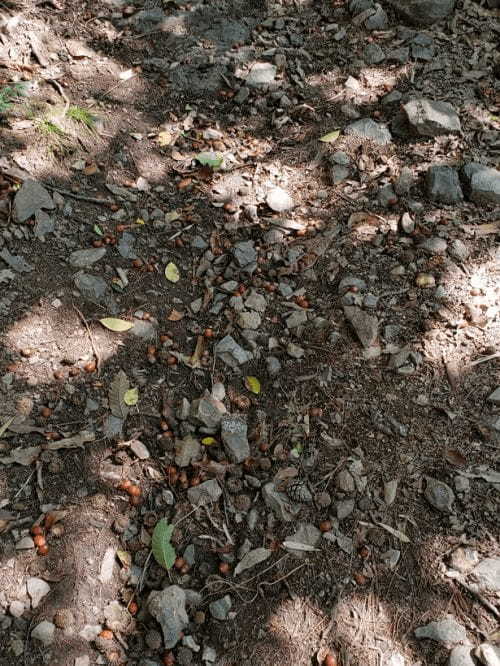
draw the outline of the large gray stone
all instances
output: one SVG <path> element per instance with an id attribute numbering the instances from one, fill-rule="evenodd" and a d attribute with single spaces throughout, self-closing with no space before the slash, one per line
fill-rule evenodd
<path id="1" fill-rule="evenodd" d="M 17 192 L 14 199 L 14 217 L 20 223 L 24 222 L 34 215 L 38 211 L 42 209 L 46 209 L 50 210 L 54 209 L 55 205 L 49 193 L 41 184 L 34 180 L 28 179 L 23 184 Z"/>
<path id="2" fill-rule="evenodd" d="M 230 595 L 226 595 L 222 598 L 214 601 L 210 603 L 209 608 L 211 616 L 215 619 L 223 621 L 227 619 L 230 610 L 232 606 L 232 601 Z"/>
<path id="3" fill-rule="evenodd" d="M 447 615 L 444 619 L 430 623 L 415 630 L 415 637 L 421 639 L 429 639 L 441 643 L 455 645 L 459 643 L 463 643 L 467 641 L 467 636 L 465 628 L 457 622 L 455 618 L 451 615 Z"/>
<path id="4" fill-rule="evenodd" d="M 365 118 L 354 121 L 347 126 L 344 131 L 346 135 L 353 135 L 370 140 L 378 144 L 383 145 L 391 143 L 392 137 L 388 128 L 384 125 L 376 122 L 369 118 Z"/>
<path id="5" fill-rule="evenodd" d="M 250 456 L 250 449 L 247 437 L 247 424 L 242 418 L 236 415 L 225 415 L 221 421 L 221 437 L 224 448 L 231 462 L 240 463 Z"/>
<path id="6" fill-rule="evenodd" d="M 477 163 L 470 163 L 465 166 L 462 171 L 465 183 L 465 191 L 469 198 L 476 203 L 481 204 L 485 204 L 500 205 L 500 173 L 497 169 L 485 167 L 484 165 Z"/>
<path id="7" fill-rule="evenodd" d="M 455 0 L 388 0 L 397 12 L 405 19 L 411 23 L 416 25 L 429 26 L 448 17 L 453 11 L 455 7 Z"/>
<path id="8" fill-rule="evenodd" d="M 222 491 L 216 479 L 210 479 L 197 486 L 194 486 L 188 489 L 188 500 L 195 506 L 203 506 L 217 501 L 222 494 Z"/>
<path id="9" fill-rule="evenodd" d="M 188 435 L 183 439 L 175 441 L 175 463 L 180 467 L 186 467 L 201 458 L 201 445 L 199 441 L 190 435 Z"/>
<path id="10" fill-rule="evenodd" d="M 448 666 L 475 666 L 476 663 L 472 656 L 472 649 L 470 645 L 457 645 L 452 650 L 449 657 Z"/>
<path id="11" fill-rule="evenodd" d="M 75 285 L 84 298 L 94 303 L 100 304 L 105 306 L 110 314 L 116 314 L 118 311 L 118 306 L 107 283 L 103 278 L 80 272 L 76 274 L 74 279 Z"/>
<path id="12" fill-rule="evenodd" d="M 412 127 L 419 135 L 432 137 L 444 134 L 456 133 L 461 131 L 460 119 L 452 105 L 445 102 L 429 100 L 430 99 L 413 99 L 403 106 L 409 122 Z"/>
<path id="13" fill-rule="evenodd" d="M 106 252 L 106 248 L 86 248 L 88 249 L 83 249 L 72 252 L 69 258 L 70 265 L 79 268 L 88 268 L 105 256 Z"/>
<path id="14" fill-rule="evenodd" d="M 352 326 L 359 340 L 364 348 L 369 348 L 376 342 L 378 335 L 378 318 L 369 314 L 357 306 L 344 306 L 344 313 L 346 318 Z"/>
<path id="15" fill-rule="evenodd" d="M 221 401 L 216 399 L 206 390 L 205 394 L 200 398 L 192 401 L 190 409 L 189 418 L 197 425 L 201 424 L 207 428 L 214 429 L 218 428 L 223 417 L 228 412 Z"/>
<path id="16" fill-rule="evenodd" d="M 445 483 L 430 477 L 426 477 L 426 487 L 424 493 L 425 497 L 430 504 L 439 511 L 443 513 L 451 513 L 455 496 L 451 488 Z"/>
<path id="17" fill-rule="evenodd" d="M 31 599 L 31 604 L 33 609 L 36 609 L 40 603 L 40 602 L 50 591 L 50 586 L 42 579 L 34 577 L 30 577 L 27 581 L 27 590 L 28 594 Z"/>
<path id="18" fill-rule="evenodd" d="M 51 622 L 44 620 L 37 625 L 31 632 L 31 637 L 36 639 L 40 641 L 44 646 L 48 646 L 52 643 L 54 639 L 55 629 L 55 625 Z"/>
<path id="19" fill-rule="evenodd" d="M 483 560 L 472 570 L 471 575 L 475 579 L 482 590 L 494 593 L 500 593 L 500 557 L 496 558 L 487 558 Z"/>
<path id="20" fill-rule="evenodd" d="M 154 591 L 150 593 L 147 602 L 148 611 L 161 626 L 164 638 L 164 646 L 167 650 L 173 648 L 181 638 L 183 631 L 189 623 L 189 618 L 186 611 L 186 593 L 182 588 L 176 585 L 171 585 L 160 591 Z"/>
<path id="21" fill-rule="evenodd" d="M 228 365 L 234 369 L 239 368 L 237 367 L 249 361 L 253 358 L 253 354 L 243 348 L 236 342 L 232 336 L 226 335 L 223 339 L 218 342 L 215 347 L 215 353 Z"/>
<path id="22" fill-rule="evenodd" d="M 463 201 L 463 195 L 457 171 L 451 167 L 444 165 L 432 166 L 427 170 L 426 181 L 428 195 L 431 200 L 437 203 L 446 204 L 456 204 Z"/>
<path id="23" fill-rule="evenodd" d="M 271 63 L 265 62 L 258 62 L 253 64 L 245 80 L 248 87 L 255 88 L 259 88 L 270 84 L 274 82 L 277 71 L 277 67 Z"/>
<path id="24" fill-rule="evenodd" d="M 274 512 L 277 518 L 285 522 L 289 522 L 293 521 L 296 515 L 300 512 L 301 506 L 292 502 L 285 494 L 277 490 L 273 482 L 268 482 L 262 489 L 262 495 L 266 506 Z"/>

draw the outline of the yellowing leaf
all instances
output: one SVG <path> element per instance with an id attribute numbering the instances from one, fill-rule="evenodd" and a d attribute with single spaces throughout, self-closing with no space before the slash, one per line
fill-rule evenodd
<path id="1" fill-rule="evenodd" d="M 171 143 L 172 139 L 172 134 L 167 131 L 163 131 L 159 133 L 157 137 L 157 141 L 160 146 L 167 146 Z"/>
<path id="2" fill-rule="evenodd" d="M 165 222 L 170 223 L 180 219 L 180 215 L 178 211 L 176 210 L 172 210 L 165 214 Z"/>
<path id="3" fill-rule="evenodd" d="M 132 563 L 132 557 L 130 553 L 126 551 L 122 550 L 118 550 L 117 549 L 116 554 L 119 560 L 123 567 L 127 569 L 131 567 Z"/>
<path id="4" fill-rule="evenodd" d="M 140 225 L 144 225 L 145 223 L 144 219 L 140 218 L 138 218 L 135 220 L 135 224 Z"/>
<path id="5" fill-rule="evenodd" d="M 136 387 L 134 388 L 128 389 L 125 393 L 123 398 L 126 405 L 131 406 L 136 405 L 138 401 L 139 395 L 138 388 Z"/>
<path id="6" fill-rule="evenodd" d="M 112 331 L 117 332 L 123 332 L 127 331 L 132 328 L 134 324 L 131 322 L 115 318 L 105 318 L 100 320 L 100 323 L 106 328 Z"/>
<path id="7" fill-rule="evenodd" d="M 246 377 L 245 378 L 245 385 L 248 390 L 257 395 L 260 394 L 261 390 L 261 386 L 260 382 L 258 378 L 254 376 L 248 376 Z"/>
<path id="8" fill-rule="evenodd" d="M 180 275 L 179 270 L 175 264 L 171 262 L 166 266 L 165 271 L 165 277 L 171 282 L 176 283 L 180 279 Z"/>
<path id="9" fill-rule="evenodd" d="M 319 139 L 319 141 L 327 143 L 333 142 L 338 138 L 340 134 L 340 130 L 335 130 L 326 134 Z"/>
<path id="10" fill-rule="evenodd" d="M 201 441 L 203 445 L 208 446 L 214 445 L 217 444 L 217 440 L 213 437 L 210 436 L 203 438 Z"/>

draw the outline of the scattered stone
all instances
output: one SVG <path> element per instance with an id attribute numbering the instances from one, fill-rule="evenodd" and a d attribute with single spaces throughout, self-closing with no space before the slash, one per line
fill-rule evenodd
<path id="1" fill-rule="evenodd" d="M 351 499 L 338 501 L 335 505 L 337 517 L 340 521 L 344 519 L 351 515 L 354 510 L 355 506 L 355 502 L 353 499 Z"/>
<path id="2" fill-rule="evenodd" d="M 94 276 L 84 273 L 77 273 L 74 279 L 76 287 L 83 297 L 94 303 L 104 305 L 110 314 L 117 314 L 118 310 L 118 306 L 111 292 L 110 288 L 104 279 L 100 277 Z"/>
<path id="3" fill-rule="evenodd" d="M 257 253 L 255 249 L 253 241 L 242 241 L 235 244 L 233 248 L 233 252 L 235 260 L 240 268 L 249 273 L 253 273 L 256 267 Z"/>
<path id="4" fill-rule="evenodd" d="M 255 310 L 256 312 L 263 313 L 265 312 L 267 306 L 267 302 L 264 296 L 263 296 L 253 289 L 248 296 L 245 301 L 245 307 L 251 310 Z"/>
<path id="5" fill-rule="evenodd" d="M 403 3 L 398 0 L 389 0 L 390 3 L 401 16 L 412 23 L 418 25 L 429 26 L 447 17 L 453 12 L 455 5 L 455 0 L 406 0 Z"/>
<path id="6" fill-rule="evenodd" d="M 367 64 L 372 65 L 382 63 L 385 59 L 385 54 L 382 48 L 377 44 L 375 42 L 367 44 L 363 51 L 363 58 Z"/>
<path id="7" fill-rule="evenodd" d="M 191 404 L 189 416 L 190 420 L 197 424 L 201 424 L 206 428 L 214 430 L 219 427 L 223 416 L 228 412 L 222 402 L 214 397 L 206 390 L 202 398 L 194 400 Z"/>
<path id="8" fill-rule="evenodd" d="M 445 102 L 422 99 L 413 99 L 403 106 L 409 122 L 413 129 L 421 136 L 434 137 L 443 134 L 459 133 L 461 130 L 460 120 L 455 110 L 452 105 Z"/>
<path id="9" fill-rule="evenodd" d="M 33 549 L 34 547 L 34 543 L 33 539 L 29 536 L 26 536 L 22 538 L 17 542 L 16 543 L 16 550 L 24 550 Z"/>
<path id="10" fill-rule="evenodd" d="M 354 546 L 352 538 L 346 536 L 340 533 L 336 534 L 336 541 L 340 549 L 347 554 L 350 555 L 354 552 Z"/>
<path id="11" fill-rule="evenodd" d="M 266 358 L 267 370 L 271 377 L 277 376 L 281 371 L 282 367 L 281 363 L 277 357 L 273 356 L 269 356 Z"/>
<path id="12" fill-rule="evenodd" d="M 210 479 L 197 486 L 189 488 L 187 493 L 189 500 L 193 506 L 201 506 L 215 502 L 217 502 L 222 493 L 222 491 L 216 479 Z"/>
<path id="13" fill-rule="evenodd" d="M 207 663 L 215 663 L 217 659 L 217 655 L 216 650 L 208 646 L 205 646 L 202 655 L 202 660 Z"/>
<path id="14" fill-rule="evenodd" d="M 268 549 L 260 547 L 249 551 L 241 560 L 236 567 L 234 571 L 234 576 L 238 575 L 244 571 L 253 567 L 259 564 L 268 559 L 271 555 L 272 551 Z"/>
<path id="15" fill-rule="evenodd" d="M 277 67 L 271 63 L 265 62 L 258 62 L 253 64 L 248 74 L 245 79 L 245 83 L 252 88 L 259 88 L 273 83 L 275 79 L 277 71 Z"/>
<path id="16" fill-rule="evenodd" d="M 401 554 L 401 551 L 394 549 L 390 549 L 381 555 L 381 560 L 389 569 L 394 570 L 399 562 Z"/>
<path id="17" fill-rule="evenodd" d="M 314 548 L 317 546 L 321 539 L 321 531 L 311 523 L 299 523 L 298 528 L 294 534 L 287 539 L 288 542 L 300 544 Z M 289 546 L 285 546 L 286 550 L 293 554 L 296 557 L 301 559 L 307 556 L 307 551 L 302 550 Z"/>
<path id="18" fill-rule="evenodd" d="M 484 666 L 500 666 L 500 646 L 484 643 L 478 646 L 474 652 L 475 656 L 479 658 L 481 662 Z"/>
<path id="19" fill-rule="evenodd" d="M 405 666 L 405 658 L 401 654 L 397 652 L 394 652 L 389 655 L 389 657 L 383 662 L 383 666 Z"/>
<path id="20" fill-rule="evenodd" d="M 484 165 L 477 163 L 470 163 L 463 168 L 462 172 L 465 182 L 465 186 L 466 192 L 469 198 L 476 203 L 483 204 L 500 205 L 500 173 L 497 169 L 485 167 Z"/>
<path id="21" fill-rule="evenodd" d="M 118 632 L 122 633 L 126 632 L 131 620 L 131 617 L 125 606 L 121 605 L 118 600 L 113 600 L 108 604 L 104 610 L 104 617 L 106 621 L 106 626 L 114 632 Z"/>
<path id="22" fill-rule="evenodd" d="M 43 643 L 44 647 L 50 645 L 53 641 L 56 627 L 53 623 L 48 621 L 44 620 L 37 625 L 31 632 L 31 637 L 38 640 Z"/>
<path id="23" fill-rule="evenodd" d="M 434 255 L 445 254 L 448 246 L 446 241 L 439 237 L 430 237 L 421 243 L 419 247 L 423 250 L 429 254 Z"/>
<path id="24" fill-rule="evenodd" d="M 470 254 L 468 249 L 466 245 L 462 241 L 458 239 L 454 239 L 451 243 L 449 250 L 450 255 L 459 261 L 463 262 L 467 260 Z"/>
<path id="25" fill-rule="evenodd" d="M 128 232 L 121 233 L 117 247 L 119 254 L 124 258 L 133 260 L 137 258 L 137 254 L 134 249 L 134 245 L 136 241 L 136 237 L 132 234 Z"/>
<path id="26" fill-rule="evenodd" d="M 79 632 L 79 636 L 84 640 L 88 642 L 95 641 L 99 634 L 102 630 L 102 625 L 85 625 L 81 631 Z"/>
<path id="27" fill-rule="evenodd" d="M 185 438 L 176 440 L 175 445 L 175 461 L 176 465 L 182 468 L 187 467 L 194 462 L 201 458 L 201 445 L 199 441 L 191 435 L 187 435 Z"/>
<path id="28" fill-rule="evenodd" d="M 289 329 L 297 328 L 307 323 L 308 319 L 307 318 L 307 311 L 300 309 L 302 310 L 297 310 L 290 314 L 286 320 L 286 327 Z"/>
<path id="29" fill-rule="evenodd" d="M 210 603 L 209 607 L 210 613 L 214 619 L 222 621 L 227 620 L 228 614 L 231 609 L 232 605 L 232 601 L 230 595 L 226 595 L 222 598 L 214 601 Z"/>
<path id="30" fill-rule="evenodd" d="M 228 365 L 234 369 L 237 369 L 241 365 L 249 361 L 253 358 L 253 354 L 245 350 L 236 342 L 232 336 L 226 335 L 223 339 L 218 342 L 215 347 L 215 353 Z"/>
<path id="31" fill-rule="evenodd" d="M 431 200 L 437 203 L 448 204 L 455 204 L 463 201 L 463 195 L 459 180 L 458 173 L 451 167 L 442 165 L 432 166 L 428 169 L 426 177 L 426 183 L 428 195 Z"/>
<path id="32" fill-rule="evenodd" d="M 430 504 L 439 511 L 446 513 L 451 513 L 453 504 L 455 497 L 451 488 L 445 483 L 430 477 L 426 477 L 426 488 L 424 493 L 425 497 Z"/>
<path id="33" fill-rule="evenodd" d="M 347 493 L 351 493 L 355 491 L 356 487 L 354 478 L 349 471 L 344 469 L 344 470 L 339 471 L 335 478 L 337 488 L 343 492 Z"/>
<path id="34" fill-rule="evenodd" d="M 10 268 L 19 273 L 27 273 L 33 271 L 34 266 L 28 263 L 22 256 L 18 255 L 12 255 L 5 247 L 0 253 L 0 257 Z M 6 273 L 3 274 L 5 281 Z"/>
<path id="35" fill-rule="evenodd" d="M 358 136 L 372 141 L 381 145 L 386 145 L 392 142 L 392 138 L 389 129 L 384 125 L 376 122 L 369 118 L 363 118 L 365 119 L 360 119 L 348 125 L 345 129 L 345 134 Z"/>
<path id="36" fill-rule="evenodd" d="M 300 505 L 292 503 L 288 497 L 283 493 L 277 490 L 273 482 L 268 482 L 262 489 L 262 495 L 265 503 L 275 514 L 278 519 L 287 522 L 292 522 L 300 510 Z"/>
<path id="37" fill-rule="evenodd" d="M 237 321 L 238 325 L 243 329 L 256 330 L 260 327 L 261 323 L 261 317 L 256 311 L 251 310 L 249 311 L 244 311 L 239 314 Z"/>
<path id="38" fill-rule="evenodd" d="M 500 593 L 500 558 L 486 558 L 477 565 L 474 568 L 471 573 L 472 577 L 476 580 L 481 590 L 487 591 L 493 593 Z"/>
<path id="39" fill-rule="evenodd" d="M 445 644 L 455 645 L 459 643 L 467 642 L 467 636 L 465 628 L 457 622 L 455 618 L 451 615 L 447 615 L 444 619 L 432 622 L 415 630 L 415 637 L 421 639 L 428 639 Z"/>
<path id="40" fill-rule="evenodd" d="M 107 583 L 111 581 L 113 576 L 113 566 L 114 568 L 116 550 L 112 547 L 108 547 L 104 555 L 102 562 L 99 576 L 99 580 L 103 583 Z"/>
<path id="41" fill-rule="evenodd" d="M 275 212 L 281 213 L 290 210 L 295 206 L 294 202 L 292 198 L 288 192 L 279 187 L 276 187 L 269 191 L 266 198 L 266 202 L 269 207 Z"/>
<path id="42" fill-rule="evenodd" d="M 88 268 L 105 256 L 106 252 L 106 248 L 89 248 L 72 252 L 69 258 L 69 262 L 73 267 L 82 268 Z"/>
<path id="43" fill-rule="evenodd" d="M 38 210 L 45 209 L 50 210 L 54 209 L 55 205 L 49 193 L 41 184 L 34 180 L 28 178 L 23 184 L 17 192 L 14 199 L 14 216 L 17 222 L 22 223 L 35 215 Z"/>
<path id="44" fill-rule="evenodd" d="M 374 7 L 375 11 L 365 20 L 364 25 L 367 30 L 386 30 L 388 27 L 388 18 L 387 14 L 380 4 L 376 3 Z"/>
<path id="45" fill-rule="evenodd" d="M 476 663 L 472 656 L 472 649 L 470 645 L 458 645 L 453 648 L 449 656 L 448 666 L 476 666 Z"/>
<path id="46" fill-rule="evenodd" d="M 31 599 L 31 603 L 32 609 L 36 609 L 41 601 L 50 591 L 50 586 L 43 580 L 39 578 L 33 577 L 29 577 L 26 584 L 28 594 Z"/>
<path id="47" fill-rule="evenodd" d="M 167 650 L 173 648 L 181 638 L 183 632 L 189 623 L 189 618 L 186 611 L 186 593 L 182 588 L 176 585 L 171 585 L 160 591 L 152 591 L 149 596 L 147 602 L 147 607 L 149 612 L 160 625 L 164 636 L 164 646 Z"/>
<path id="48" fill-rule="evenodd" d="M 78 657 L 75 658 L 74 666 L 90 666 L 90 658 L 87 654 L 82 656 Z"/>
<path id="49" fill-rule="evenodd" d="M 384 484 L 384 500 L 387 506 L 392 505 L 396 497 L 397 490 L 398 486 L 398 480 L 394 479 Z"/>
<path id="50" fill-rule="evenodd" d="M 250 456 L 250 449 L 247 437 L 247 424 L 242 418 L 235 415 L 225 415 L 221 421 L 221 437 L 224 448 L 230 460 L 235 463 L 240 463 Z"/>
<path id="51" fill-rule="evenodd" d="M 360 308 L 356 306 L 344 306 L 344 313 L 346 318 L 352 326 L 359 340 L 364 348 L 368 348 L 375 344 L 378 336 L 378 319 L 374 315 L 370 315 Z"/>
<path id="52" fill-rule="evenodd" d="M 151 340 L 155 338 L 157 333 L 157 324 L 153 321 L 134 318 L 133 321 L 134 326 L 130 329 L 130 333 L 136 337 L 143 340 Z"/>
<path id="53" fill-rule="evenodd" d="M 492 403 L 496 405 L 500 405 L 500 386 L 499 386 L 488 396 L 487 400 Z"/>
<path id="54" fill-rule="evenodd" d="M 288 343 L 287 347 L 287 351 L 288 355 L 292 357 L 292 358 L 299 359 L 303 357 L 305 353 L 304 349 L 298 345 L 294 343 Z"/>
<path id="55" fill-rule="evenodd" d="M 23 602 L 19 600 L 16 600 L 12 601 L 9 607 L 9 611 L 12 616 L 18 618 L 22 617 L 23 614 L 25 610 L 25 606 Z"/>

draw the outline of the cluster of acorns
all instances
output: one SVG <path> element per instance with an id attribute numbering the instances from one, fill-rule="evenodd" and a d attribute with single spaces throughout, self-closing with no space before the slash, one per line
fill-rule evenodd
<path id="1" fill-rule="evenodd" d="M 49 532 L 54 536 L 59 537 L 63 535 L 64 531 L 63 525 L 55 524 L 56 519 L 51 513 L 47 513 L 44 518 L 43 522 L 43 526 L 39 523 L 34 524 L 31 528 L 30 532 L 33 538 L 34 544 L 37 550 L 38 555 L 43 556 L 47 555 L 49 551 L 49 546 L 47 543 L 46 536 Z"/>

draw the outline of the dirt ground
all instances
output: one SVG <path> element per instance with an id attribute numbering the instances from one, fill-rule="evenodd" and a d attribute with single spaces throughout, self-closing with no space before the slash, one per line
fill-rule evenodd
<path id="1" fill-rule="evenodd" d="M 499 645 L 499 476 L 500 387 L 500 200 L 473 201 L 466 191 L 458 203 L 433 202 L 426 175 L 430 167 L 443 164 L 458 170 L 472 161 L 500 169 L 500 10 L 492 1 L 459 0 L 444 21 L 417 28 L 385 1 L 386 24 L 367 29 L 373 3 L 271 1 L 11 0 L 0 2 L 0 386 L 3 408 L 0 423 L 0 665 L 195 664 L 390 666 L 446 664 L 454 645 Z M 220 432 L 193 416 L 193 403 L 207 391 L 220 399 L 216 406 L 248 423 L 249 455 L 232 458 Z M 460 131 L 416 135 L 402 108 L 413 96 L 450 103 L 460 118 Z M 170 648 L 150 610 L 150 593 L 175 585 L 188 591 L 188 619 Z M 176 526 L 171 540 L 179 560 L 168 572 L 151 556 L 151 534 L 161 518 Z M 465 639 L 429 640 L 414 630 L 449 615 L 463 628 Z M 384 145 L 344 130 L 360 116 L 390 128 L 391 140 Z M 221 497 L 197 509 L 189 492 L 216 478 Z M 31 214 L 20 220 L 21 198 L 33 180 L 40 185 Z M 228 335 L 247 357 L 227 364 L 218 346 Z M 266 560 L 236 575 L 238 563 L 257 548 L 266 548 Z M 472 567 L 491 560 L 496 577 L 483 585 Z M 228 595 L 232 605 L 222 620 L 211 604 Z M 190 437 L 197 440 L 197 454 L 180 463 Z M 279 509 L 265 494 L 270 483 L 281 493 Z M 2 107 L 2 89 L 20 90 Z M 29 580 L 45 592 L 34 602 Z M 117 318 L 128 330 L 114 332 Z"/>

